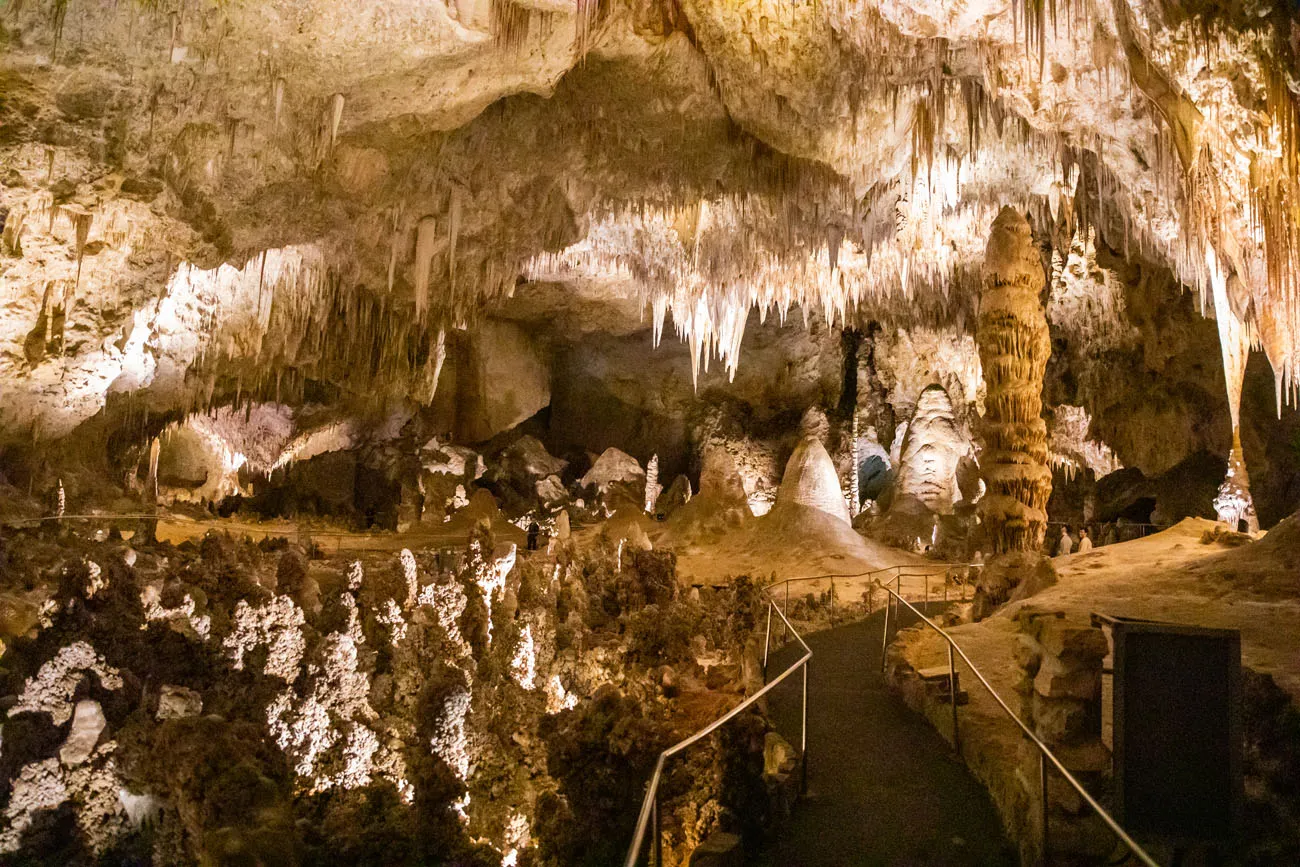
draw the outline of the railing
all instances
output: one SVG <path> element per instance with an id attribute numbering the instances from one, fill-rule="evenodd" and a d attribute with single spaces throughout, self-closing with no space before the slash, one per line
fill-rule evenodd
<path id="1" fill-rule="evenodd" d="M 45 523 L 57 523 L 77 521 L 98 522 L 107 525 L 126 521 L 165 523 L 182 526 L 191 524 L 235 536 L 257 534 L 264 538 L 281 539 L 301 545 L 314 544 L 324 554 L 330 554 L 329 546 L 321 544 L 323 540 L 332 540 L 332 555 L 336 556 L 345 551 L 384 550 L 373 546 L 347 544 L 349 540 L 382 539 L 386 535 L 383 531 L 372 533 L 361 531 L 316 530 L 299 526 L 277 526 L 235 522 L 223 527 L 219 519 L 194 519 L 159 512 L 155 513 L 122 514 L 116 513 L 52 515 L 27 518 L 19 518 L 4 522 L 0 526 L 14 530 L 35 527 Z M 424 549 L 451 550 L 464 549 L 465 534 L 447 533 L 433 533 L 411 537 L 412 541 Z M 526 550 L 521 547 L 518 553 L 526 556 Z M 445 540 L 447 544 L 433 544 Z"/>
<path id="2" fill-rule="evenodd" d="M 1103 528 L 1114 528 L 1116 532 L 1116 542 L 1130 541 L 1170 529 L 1174 524 L 1159 524 L 1147 522 L 1125 521 L 1121 524 L 1118 519 L 1107 521 L 1047 521 L 1046 526 L 1051 527 L 1081 528 L 1098 531 L 1093 540 L 1094 546 L 1101 546 Z M 1054 543 L 1056 537 L 1049 534 L 1046 538 L 1046 543 Z M 1137 535 L 1126 538 L 1119 538 L 1137 529 Z"/>
<path id="3" fill-rule="evenodd" d="M 28 518 L 18 518 L 5 522 L 5 526 L 16 529 L 21 525 L 36 525 L 47 522 L 56 522 L 76 520 L 96 520 L 107 521 L 133 519 L 131 520 L 150 519 L 156 520 L 165 516 L 153 513 L 145 514 L 124 514 L 107 513 L 103 514 L 53 515 Z"/>
<path id="4" fill-rule="evenodd" d="M 1039 751 L 1040 815 L 1040 852 L 1045 863 L 1048 849 L 1049 817 L 1048 781 L 1050 767 L 1054 767 L 1085 802 L 1139 861 L 1148 867 L 1159 867 L 1158 863 L 1137 843 L 1124 830 L 1108 812 L 1095 800 L 1052 752 L 1012 710 L 947 631 L 936 624 L 897 592 L 886 585 L 880 585 L 887 593 L 883 645 L 887 649 L 889 637 L 888 627 L 890 607 L 905 606 L 919 617 L 922 623 L 939 634 L 948 644 L 950 702 L 952 708 L 953 744 L 959 755 L 961 751 L 958 724 L 957 686 L 955 657 L 959 656 L 1004 712 Z M 882 652 L 882 671 L 885 666 L 885 658 Z"/>
<path id="5" fill-rule="evenodd" d="M 658 794 L 666 761 L 699 741 L 754 705 L 769 692 L 796 672 L 802 670 L 802 696 L 800 752 L 803 769 L 803 784 L 806 785 L 807 749 L 808 663 L 812 656 L 812 652 L 775 602 L 769 598 L 763 668 L 765 681 L 771 634 L 772 614 L 774 610 L 784 623 L 786 628 L 803 649 L 803 655 L 762 688 L 715 721 L 660 753 L 640 810 L 634 836 L 625 861 L 625 867 L 634 867 L 638 862 L 648 828 L 652 829 L 653 864 L 657 867 L 662 864 L 662 837 L 660 825 Z"/>
<path id="6" fill-rule="evenodd" d="M 830 580 L 829 606 L 833 614 L 835 603 L 835 579 L 870 579 L 874 585 L 868 589 L 868 614 L 873 612 L 871 600 L 876 587 L 882 586 L 877 577 L 892 572 L 897 583 L 902 577 L 920 577 L 924 579 L 923 594 L 925 605 L 930 603 L 930 579 L 942 575 L 944 579 L 942 586 L 942 594 L 935 597 L 945 603 L 949 601 L 948 595 L 949 579 L 958 570 L 982 569 L 984 564 L 949 564 L 935 563 L 936 569 L 926 572 L 910 571 L 924 568 L 924 564 L 903 564 L 857 573 L 839 573 L 789 578 L 767 585 L 762 589 L 770 595 L 776 587 L 784 588 L 784 610 L 789 611 L 790 601 L 789 586 L 793 583 L 826 580 Z M 961 592 L 960 601 L 965 601 L 968 581 L 960 584 Z"/>
<path id="7" fill-rule="evenodd" d="M 634 834 L 625 862 L 625 867 L 635 867 L 639 860 L 648 829 L 652 834 L 653 863 L 658 867 L 662 862 L 662 838 L 659 819 L 658 793 L 666 761 L 704 738 L 750 707 L 796 671 L 802 671 L 800 752 L 801 766 L 801 789 L 806 790 L 808 763 L 807 732 L 808 684 L 807 669 L 812 653 L 773 596 L 773 588 L 785 587 L 785 608 L 789 608 L 789 584 L 830 579 L 831 585 L 830 601 L 833 609 L 835 595 L 834 582 L 836 578 L 869 579 L 888 573 L 900 574 L 901 570 L 919 568 L 919 566 L 894 566 L 859 573 L 840 573 L 795 577 L 776 582 L 762 588 L 769 596 L 764 645 L 763 670 L 766 682 L 772 635 L 772 611 L 776 612 L 782 623 L 786 634 L 793 637 L 803 649 L 803 655 L 761 689 L 721 717 L 685 739 L 663 751 L 659 756 L 644 798 Z M 943 598 L 947 600 L 947 575 L 964 565 L 943 564 L 941 570 L 925 573 L 909 573 L 906 577 L 922 577 L 926 578 L 924 593 L 928 600 L 930 586 L 929 579 L 940 574 L 945 575 Z"/>

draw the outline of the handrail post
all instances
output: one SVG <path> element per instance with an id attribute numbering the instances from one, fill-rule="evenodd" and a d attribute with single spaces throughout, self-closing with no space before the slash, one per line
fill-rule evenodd
<path id="1" fill-rule="evenodd" d="M 765 684 L 767 681 L 767 674 L 771 632 L 772 608 L 775 603 L 769 599 L 769 606 L 767 612 L 767 620 L 765 634 L 765 640 L 763 660 L 763 678 Z"/>
<path id="2" fill-rule="evenodd" d="M 653 836 L 652 849 L 654 867 L 662 867 L 663 862 L 662 855 L 662 842 L 659 809 L 659 803 L 657 791 L 652 806 L 652 820 L 651 824 Z"/>
<path id="3" fill-rule="evenodd" d="M 802 670 L 801 753 L 802 764 L 801 775 L 801 794 L 807 794 L 808 758 L 808 723 L 807 719 L 808 699 L 808 674 L 809 662 L 805 660 Z"/>
<path id="4" fill-rule="evenodd" d="M 884 614 L 884 625 L 882 635 L 882 651 L 881 672 L 884 673 L 886 669 L 886 665 L 885 661 L 887 652 L 890 615 L 892 603 L 892 598 L 886 586 L 885 591 L 886 592 Z"/>
<path id="5" fill-rule="evenodd" d="M 1049 862 L 1048 849 L 1049 834 L 1048 763 L 1046 753 L 1039 749 L 1040 758 L 1041 824 L 1041 850 L 1040 863 L 1046 866 Z"/>
<path id="6" fill-rule="evenodd" d="M 831 576 L 830 581 L 830 593 L 829 597 L 830 603 L 830 611 L 832 618 L 834 617 L 835 607 L 835 580 L 834 576 Z"/>
<path id="7" fill-rule="evenodd" d="M 961 745 L 959 733 L 958 712 L 958 694 L 955 667 L 955 657 L 953 645 L 948 643 L 948 657 L 950 672 L 949 683 L 953 733 L 953 745 L 955 751 L 960 758 L 961 752 Z"/>

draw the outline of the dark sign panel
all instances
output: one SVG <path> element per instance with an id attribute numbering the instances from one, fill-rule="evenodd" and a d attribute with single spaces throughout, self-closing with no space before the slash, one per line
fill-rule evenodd
<path id="1" fill-rule="evenodd" d="M 1131 834 L 1181 843 L 1230 841 L 1239 827 L 1243 798 L 1242 759 L 1243 747 L 1240 642 L 1239 632 L 1109 617 L 1114 641 L 1114 748 L 1117 819 Z"/>

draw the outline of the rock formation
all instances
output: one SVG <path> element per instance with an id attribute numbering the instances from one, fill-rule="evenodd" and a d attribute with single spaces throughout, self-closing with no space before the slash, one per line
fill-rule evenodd
<path id="1" fill-rule="evenodd" d="M 612 446 L 604 451 L 578 483 L 580 489 L 594 489 L 596 501 L 609 511 L 625 506 L 631 506 L 638 509 L 644 505 L 646 473 L 635 458 Z"/>
<path id="2" fill-rule="evenodd" d="M 841 520 L 846 524 L 851 523 L 845 498 L 832 460 L 819 440 L 812 436 L 806 436 L 799 442 L 787 463 L 780 487 L 778 491 L 774 511 L 786 504 L 796 504 L 816 509 Z"/>
<path id="3" fill-rule="evenodd" d="M 712 583 L 794 569 L 828 572 L 992 553 L 977 613 L 1039 588 L 1051 571 L 1034 563 L 1046 522 L 1209 515 L 1271 526 L 1300 501 L 1300 338 L 1300 28 L 1288 4 L 1131 1 L 1069 4 L 876 0 L 259 0 L 255 2 L 0 0 L 0 706 L 8 713 L 0 747 L 0 857 L 33 834 L 46 841 L 76 826 L 89 851 L 48 855 L 65 862 L 152 861 L 614 864 L 661 737 L 658 717 L 746 642 L 697 648 L 715 626 Z M 661 811 L 677 865 L 722 818 L 761 824 L 764 811 L 718 799 Z M 715 773 L 691 764 L 670 770 L 704 796 Z M 267 537 L 226 552 L 223 531 Z M 748 619 L 750 585 L 736 581 L 737 617 Z M 699 603 L 676 605 L 677 567 Z M 149 829 L 119 847 L 110 839 L 125 827 Z M 227 792 L 252 792 L 228 816 Z"/>
<path id="4" fill-rule="evenodd" d="M 663 488 L 659 483 L 659 461 L 658 454 L 653 454 L 646 468 L 645 498 L 644 511 L 652 514 L 655 510 L 656 502 Z"/>
<path id="5" fill-rule="evenodd" d="M 985 447 L 980 466 L 988 489 L 980 504 L 980 511 L 993 553 L 1033 550 L 1043 543 L 1047 520 L 1046 507 L 1051 491 L 1051 473 L 1048 463 L 1046 425 L 1041 415 L 1043 379 L 1050 351 L 1048 330 L 1040 295 L 1045 284 L 1042 265 L 1025 217 L 1008 206 L 995 219 L 988 241 L 982 273 L 983 287 L 977 333 L 980 357 L 987 389 L 986 412 L 981 429 Z"/>
<path id="6" fill-rule="evenodd" d="M 953 417 L 952 403 L 942 386 L 935 384 L 925 387 L 917 401 L 915 415 L 909 423 L 902 445 L 894 497 L 905 496 L 917 498 L 931 511 L 937 514 L 951 514 L 954 503 L 960 498 L 957 483 L 957 469 L 960 458 L 970 452 L 970 444 L 962 436 Z"/>

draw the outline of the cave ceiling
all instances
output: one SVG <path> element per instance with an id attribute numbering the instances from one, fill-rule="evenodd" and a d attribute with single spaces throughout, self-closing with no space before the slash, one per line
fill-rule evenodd
<path id="1" fill-rule="evenodd" d="M 1046 263 L 1074 300 L 1076 333 L 1115 340 L 1108 306 L 1077 302 L 1114 293 L 1093 247 L 1170 270 L 1218 324 L 1234 415 L 1246 352 L 1262 347 L 1276 375 L 1279 407 L 1295 386 L 1300 328 L 1296 51 L 1300 28 L 1284 4 L 1080 0 L 1052 5 L 992 0 L 675 0 L 475 0 L 192 2 L 11 0 L 0 12 L 0 292 L 0 379 L 7 394 L 0 430 L 58 437 L 101 410 L 112 394 L 142 394 L 155 408 L 195 407 L 236 380 L 250 390 L 292 373 L 364 392 L 426 384 L 443 336 L 519 299 L 514 319 L 560 321 L 570 335 L 632 329 L 642 318 L 689 341 L 695 366 L 717 357 L 734 372 L 749 311 L 845 324 L 876 321 L 969 330 L 984 245 L 998 209 L 1009 204 L 1029 214 Z"/>

